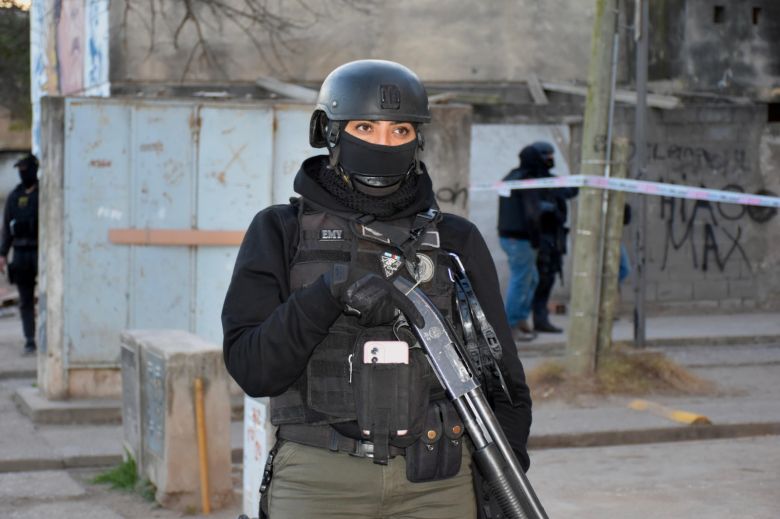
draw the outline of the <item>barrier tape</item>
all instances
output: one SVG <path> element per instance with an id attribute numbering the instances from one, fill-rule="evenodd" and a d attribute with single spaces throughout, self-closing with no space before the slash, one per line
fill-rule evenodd
<path id="1" fill-rule="evenodd" d="M 470 186 L 470 191 L 496 190 L 501 197 L 507 197 L 511 195 L 511 191 L 517 189 L 528 189 L 570 187 L 588 187 L 633 193 L 708 201 L 722 203 L 780 208 L 780 197 L 711 189 L 664 183 L 586 175 L 569 175 L 535 179 L 504 181 L 491 184 L 474 184 Z"/>

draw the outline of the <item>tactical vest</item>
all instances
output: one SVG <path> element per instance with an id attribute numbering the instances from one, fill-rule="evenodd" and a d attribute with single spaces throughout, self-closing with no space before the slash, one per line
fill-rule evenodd
<path id="1" fill-rule="evenodd" d="M 391 281 L 395 276 L 403 276 L 411 280 L 421 279 L 420 287 L 447 318 L 452 315 L 454 302 L 453 295 L 454 288 L 450 277 L 451 259 L 439 246 L 439 236 L 434 223 L 428 226 L 416 246 L 418 277 L 413 276 L 414 263 L 407 262 L 399 249 L 390 244 L 391 240 L 375 228 L 346 218 L 314 209 L 301 200 L 299 204 L 299 240 L 297 250 L 292 261 L 290 279 L 293 291 L 313 283 L 336 263 L 348 264 L 350 269 L 354 268 L 373 273 Z M 356 417 L 355 387 L 352 380 L 353 370 L 356 362 L 362 362 L 362 353 L 358 350 L 368 340 L 399 340 L 392 325 L 367 328 L 359 325 L 356 317 L 342 314 L 331 327 L 325 340 L 316 347 L 303 374 L 285 393 L 271 399 L 271 420 L 274 425 L 291 424 L 323 425 L 354 421 Z M 428 377 L 439 386 L 421 350 L 417 350 L 410 358 L 412 377 Z M 414 222 L 413 218 L 381 223 L 408 232 Z"/>
<path id="2" fill-rule="evenodd" d="M 11 218 L 9 224 L 10 232 L 13 237 L 13 246 L 16 248 L 37 247 L 38 243 L 38 191 L 37 189 L 29 193 L 23 191 L 14 199 L 15 204 L 11 209 Z"/>

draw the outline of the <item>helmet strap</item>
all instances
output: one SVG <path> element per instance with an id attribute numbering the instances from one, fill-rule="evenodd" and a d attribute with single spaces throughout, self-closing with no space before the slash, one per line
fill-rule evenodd
<path id="1" fill-rule="evenodd" d="M 421 151 L 424 149 L 425 140 L 423 134 L 419 129 L 419 125 L 415 125 L 416 132 L 418 144 L 414 154 L 414 163 L 412 168 L 417 175 L 421 175 L 423 173 L 421 165 L 421 161 L 419 156 Z"/>

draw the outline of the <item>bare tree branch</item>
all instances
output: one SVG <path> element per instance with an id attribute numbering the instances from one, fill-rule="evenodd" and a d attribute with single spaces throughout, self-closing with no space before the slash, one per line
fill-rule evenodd
<path id="1" fill-rule="evenodd" d="M 227 78 L 226 72 L 214 53 L 209 33 L 221 33 L 231 24 L 247 37 L 264 63 L 273 70 L 287 72 L 283 56 L 285 52 L 293 54 L 299 52 L 290 42 L 290 38 L 299 32 L 304 31 L 325 18 L 332 17 L 332 5 L 321 10 L 313 8 L 311 0 L 295 0 L 299 19 L 284 15 L 283 2 L 272 3 L 270 7 L 268 0 L 184 0 L 174 3 L 161 0 L 148 0 L 145 12 L 142 3 L 147 0 L 125 0 L 125 7 L 121 26 L 126 46 L 128 31 L 128 19 L 134 12 L 142 22 L 149 35 L 148 58 L 154 50 L 158 36 L 158 15 L 164 20 L 173 21 L 169 26 L 174 48 L 178 49 L 184 44 L 183 31 L 189 24 L 195 29 L 195 40 L 191 45 L 181 78 L 182 82 L 190 74 L 196 59 L 203 59 L 207 65 L 216 69 Z M 379 0 L 338 0 L 334 3 L 363 14 L 369 14 Z M 300 17 L 301 12 L 308 14 L 306 19 Z"/>

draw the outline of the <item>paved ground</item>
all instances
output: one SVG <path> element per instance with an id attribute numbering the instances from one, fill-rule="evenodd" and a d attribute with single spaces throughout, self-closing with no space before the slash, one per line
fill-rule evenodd
<path id="1" fill-rule="evenodd" d="M 200 518 L 205 516 L 194 514 L 183 514 L 161 508 L 154 503 L 145 500 L 136 494 L 110 489 L 103 485 L 95 485 L 90 482 L 102 470 L 94 469 L 73 469 L 69 470 L 50 470 L 0 474 L 0 517 L 11 519 L 39 519 L 47 517 L 69 519 L 143 519 L 151 518 L 172 519 L 181 517 Z M 235 519 L 240 512 L 238 498 L 234 506 L 214 512 L 207 517 L 215 519 Z"/>
<path id="2" fill-rule="evenodd" d="M 22 355 L 24 342 L 20 319 L 15 308 L 10 309 L 0 309 L 0 379 L 20 377 L 35 378 L 37 357 Z"/>
<path id="3" fill-rule="evenodd" d="M 706 397 L 647 397 L 668 406 L 707 415 L 715 425 L 691 427 L 648 413 L 628 409 L 629 397 L 579 398 L 574 402 L 536 402 L 531 440 L 533 465 L 530 476 L 551 517 L 778 517 L 780 466 L 780 333 L 779 316 L 754 313 L 748 316 L 706 316 L 686 321 L 651 320 L 649 328 L 654 344 L 677 344 L 655 347 L 703 377 L 718 382 L 719 394 Z M 0 517 L 126 518 L 181 517 L 178 513 L 160 509 L 136 495 L 113 491 L 88 483 L 93 476 L 121 457 L 121 427 L 116 425 L 35 425 L 20 413 L 11 398 L 16 388 L 34 386 L 35 357 L 21 357 L 21 330 L 17 318 L 0 318 Z M 541 339 L 535 344 L 521 346 L 521 357 L 528 369 L 563 352 L 561 347 Z M 219 519 L 236 517 L 239 498 L 233 508 L 210 515 Z M 241 446 L 240 424 L 235 423 L 233 443 Z M 705 344 L 708 336 L 716 346 L 680 346 L 686 339 L 692 344 Z M 676 441 L 698 437 L 730 439 L 703 441 Z M 673 326 L 677 337 L 661 331 L 661 326 Z M 599 445 L 587 448 L 549 448 L 560 446 Z M 240 471 L 238 465 L 234 469 L 237 490 Z M 774 436 L 755 436 L 772 430 Z"/>
<path id="4" fill-rule="evenodd" d="M 626 519 L 641 518 L 776 519 L 780 514 L 780 437 L 752 438 L 579 449 L 553 449 L 532 452 L 532 469 L 529 476 L 549 516 L 553 518 L 602 519 Z"/>
<path id="5" fill-rule="evenodd" d="M 715 345 L 720 344 L 777 342 L 780 338 L 780 313 L 751 313 L 730 315 L 710 314 L 692 316 L 682 315 L 653 317 L 646 320 L 646 340 L 649 345 L 689 345 L 694 344 Z M 555 325 L 564 328 L 564 334 L 539 334 L 536 339 L 527 343 L 519 343 L 519 350 L 524 351 L 546 351 L 562 347 L 566 341 L 566 331 L 568 327 L 568 315 L 553 315 L 550 319 Z M 615 341 L 633 342 L 633 325 L 630 319 L 622 318 L 613 325 L 613 337 Z"/>

